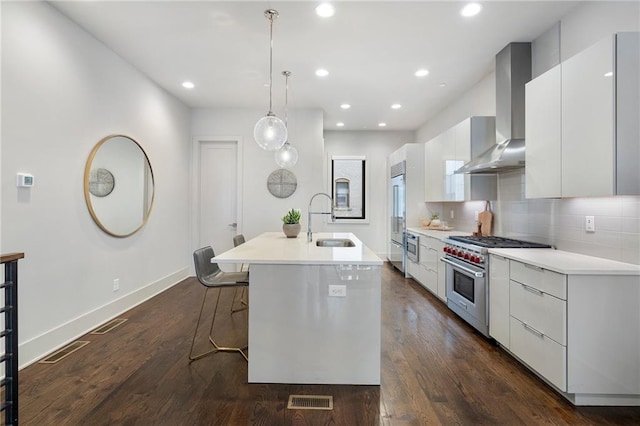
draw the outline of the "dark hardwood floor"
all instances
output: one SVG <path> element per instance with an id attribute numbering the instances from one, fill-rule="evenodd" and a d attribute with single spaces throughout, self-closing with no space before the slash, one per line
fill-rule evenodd
<path id="1" fill-rule="evenodd" d="M 56 364 L 33 364 L 20 372 L 20 423 L 26 425 L 320 425 L 459 425 L 576 424 L 583 425 L 640 424 L 640 407 L 574 407 L 502 350 L 484 338 L 454 315 L 446 306 L 412 280 L 407 280 L 386 264 L 383 268 L 382 363 L 381 386 L 354 386 L 247 384 L 247 364 L 238 353 L 218 353 L 190 364 L 187 357 L 202 295 L 203 287 L 192 277 L 121 316 L 129 321 L 105 335 L 87 335 L 80 339 L 92 342 Z M 334 411 L 286 409 L 288 395 L 293 394 L 328 394 L 334 396 Z M 244 313 L 236 313 L 224 327 L 243 326 Z"/>

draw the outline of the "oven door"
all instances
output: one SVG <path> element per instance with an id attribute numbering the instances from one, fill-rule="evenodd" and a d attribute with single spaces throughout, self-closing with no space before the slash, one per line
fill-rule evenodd
<path id="1" fill-rule="evenodd" d="M 487 296 L 486 287 L 486 274 L 485 270 L 463 262 L 445 257 L 440 259 L 446 264 L 446 271 L 445 275 L 446 287 L 447 303 L 449 307 L 477 328 L 480 327 L 484 328 L 488 326 Z"/>

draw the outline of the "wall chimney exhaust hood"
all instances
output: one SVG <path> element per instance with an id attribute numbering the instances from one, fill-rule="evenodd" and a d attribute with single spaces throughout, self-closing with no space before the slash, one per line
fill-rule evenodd
<path id="1" fill-rule="evenodd" d="M 496 140 L 496 144 L 454 172 L 456 173 L 483 174 L 490 174 L 522 168 L 525 164 L 525 84 L 531 80 L 531 43 L 510 43 L 497 54 L 495 63 L 496 83 Z"/>

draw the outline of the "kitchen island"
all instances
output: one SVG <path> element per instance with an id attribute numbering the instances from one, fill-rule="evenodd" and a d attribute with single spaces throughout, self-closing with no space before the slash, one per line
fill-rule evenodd
<path id="1" fill-rule="evenodd" d="M 297 238 L 286 238 L 282 232 L 268 232 L 215 257 L 212 261 L 220 263 L 250 264 L 249 317 L 249 351 L 248 382 L 253 383 L 350 384 L 380 385 L 381 314 L 381 273 L 382 261 L 352 233 L 315 233 L 311 243 L 302 234 Z M 353 247 L 321 247 L 316 245 L 318 240 L 348 240 L 353 242 Z"/>

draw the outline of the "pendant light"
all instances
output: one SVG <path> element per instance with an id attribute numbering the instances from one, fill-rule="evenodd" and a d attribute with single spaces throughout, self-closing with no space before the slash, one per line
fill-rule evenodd
<path id="1" fill-rule="evenodd" d="M 265 150 L 272 151 L 281 148 L 287 139 L 287 129 L 283 121 L 276 116 L 272 111 L 272 79 L 273 57 L 272 51 L 273 49 L 273 20 L 279 16 L 278 11 L 269 9 L 264 12 L 265 17 L 270 21 L 270 45 L 269 78 L 269 112 L 257 122 L 254 129 L 254 138 L 259 147 Z"/>
<path id="2" fill-rule="evenodd" d="M 294 166 L 298 160 L 298 153 L 296 148 L 290 144 L 287 137 L 287 139 L 283 146 L 275 152 L 274 158 L 277 165 L 282 168 L 286 168 Z M 291 74 L 290 70 L 281 72 L 285 77 L 285 126 L 288 131 L 288 80 Z"/>

